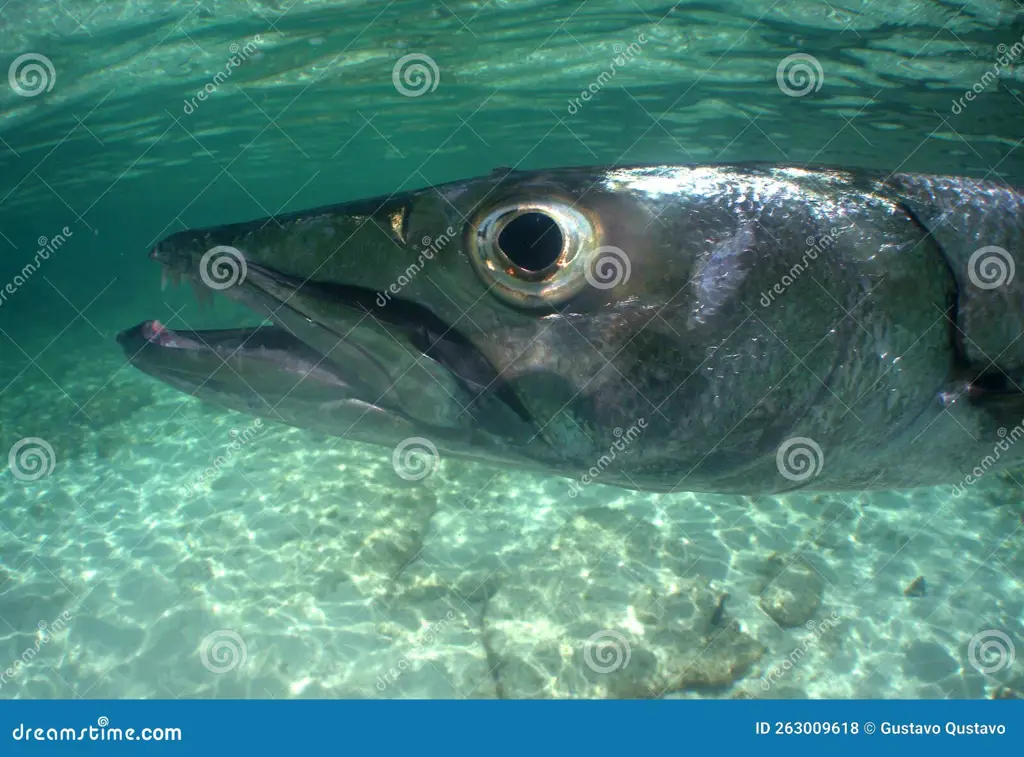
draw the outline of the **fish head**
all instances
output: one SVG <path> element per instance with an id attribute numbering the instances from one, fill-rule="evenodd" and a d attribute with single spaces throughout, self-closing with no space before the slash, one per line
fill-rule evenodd
<path id="1" fill-rule="evenodd" d="M 372 408 L 374 416 L 398 418 L 367 440 L 376 441 L 400 428 L 467 457 L 528 458 L 545 470 L 571 475 L 587 470 L 612 447 L 619 448 L 607 469 L 618 484 L 630 485 L 629 472 L 676 464 L 673 447 L 686 444 L 688 401 L 708 387 L 698 371 L 711 337 L 703 332 L 725 330 L 711 296 L 695 304 L 691 296 L 694 255 L 679 247 L 679 215 L 663 218 L 657 192 L 622 191 L 627 174 L 599 170 L 563 169 L 541 172 L 499 171 L 486 177 L 248 223 L 171 235 L 152 252 L 174 277 L 186 276 L 256 310 L 317 356 L 316 367 L 335 376 L 347 393 L 337 401 Z M 661 427 L 662 442 L 641 438 L 650 427 Z M 727 236 L 743 248 L 742 230 Z M 339 427 L 334 434 L 368 438 Z"/>

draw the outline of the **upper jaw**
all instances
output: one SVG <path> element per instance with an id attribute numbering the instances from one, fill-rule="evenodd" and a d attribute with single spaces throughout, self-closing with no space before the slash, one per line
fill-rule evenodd
<path id="1" fill-rule="evenodd" d="M 161 265 L 161 291 L 165 290 L 170 285 L 178 286 L 184 280 L 188 282 L 198 302 L 203 306 L 212 303 L 214 292 L 212 288 L 206 285 L 199 273 L 199 265 L 202 258 L 193 254 L 193 244 L 182 244 L 182 237 L 195 236 L 193 232 L 182 232 L 166 238 L 157 244 L 150 253 L 149 257 Z"/>
<path id="2" fill-rule="evenodd" d="M 319 356 L 320 363 L 330 371 L 344 375 L 365 402 L 378 407 L 390 407 L 410 419 L 437 428 L 471 428 L 479 411 L 476 400 L 481 391 L 494 389 L 496 375 L 473 348 L 459 339 L 457 333 L 415 304 L 393 299 L 381 308 L 377 292 L 357 286 L 318 283 L 294 277 L 247 259 L 239 252 L 242 275 L 218 292 L 265 316 Z M 157 245 L 150 256 L 164 267 L 164 276 L 172 280 L 187 279 L 197 291 L 213 292 L 204 260 L 209 253 L 195 232 L 182 232 Z"/>

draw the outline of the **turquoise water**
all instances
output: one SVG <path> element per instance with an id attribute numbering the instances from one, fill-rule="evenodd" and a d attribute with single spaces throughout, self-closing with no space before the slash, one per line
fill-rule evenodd
<path id="1" fill-rule="evenodd" d="M 117 2 L 13 0 L 0 8 L 0 165 L 0 451 L 41 451 L 0 474 L 0 697 L 984 697 L 1024 688 L 1024 476 L 992 474 L 956 500 L 944 489 L 862 494 L 752 497 L 644 494 L 595 485 L 569 499 L 564 481 L 449 460 L 418 482 L 397 476 L 390 451 L 264 423 L 193 401 L 127 366 L 113 336 L 149 317 L 183 329 L 252 324 L 252 316 L 224 300 L 203 309 L 185 288 L 161 290 L 159 269 L 146 258 L 154 241 L 183 228 L 220 224 L 479 175 L 501 165 L 525 169 L 578 164 L 768 160 L 984 176 L 1024 186 L 1024 18 L 1016 2 L 677 3 L 627 2 Z"/>

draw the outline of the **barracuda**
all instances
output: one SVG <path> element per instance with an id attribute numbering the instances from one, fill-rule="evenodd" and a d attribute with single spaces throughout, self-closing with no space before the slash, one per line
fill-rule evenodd
<path id="1" fill-rule="evenodd" d="M 1024 251 L 1024 196 L 1012 187 L 974 179 L 774 166 L 706 166 L 575 167 L 532 172 L 498 170 L 489 176 L 244 223 L 177 233 L 158 244 L 152 254 L 172 279 L 188 278 L 204 293 L 211 286 L 274 323 L 249 330 L 176 332 L 146 321 L 118 338 L 134 366 L 184 391 L 232 409 L 390 448 L 410 437 L 428 438 L 443 454 L 644 490 L 686 490 L 755 494 L 789 491 L 897 488 L 960 482 L 988 458 L 996 468 L 1023 459 L 1024 411 L 1024 284 L 1014 274 L 1014 256 Z"/>

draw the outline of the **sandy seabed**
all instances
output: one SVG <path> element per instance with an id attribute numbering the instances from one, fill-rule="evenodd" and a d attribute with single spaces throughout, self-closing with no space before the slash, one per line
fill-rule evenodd
<path id="1" fill-rule="evenodd" d="M 297 697 L 397 698 L 650 697 L 979 698 L 1024 689 L 1024 499 L 1017 475 L 992 473 L 957 498 L 947 488 L 864 494 L 743 497 L 696 494 L 653 495 L 590 484 L 571 497 L 569 482 L 448 460 L 416 482 L 397 476 L 390 450 L 331 439 L 209 408 L 136 373 L 97 360 L 90 372 L 73 374 L 89 404 L 69 423 L 57 384 L 7 394 L 1 418 L 4 450 L 28 436 L 45 440 L 54 451 L 52 473 L 21 481 L 8 468 L 0 480 L 0 666 L 0 698 Z"/>

